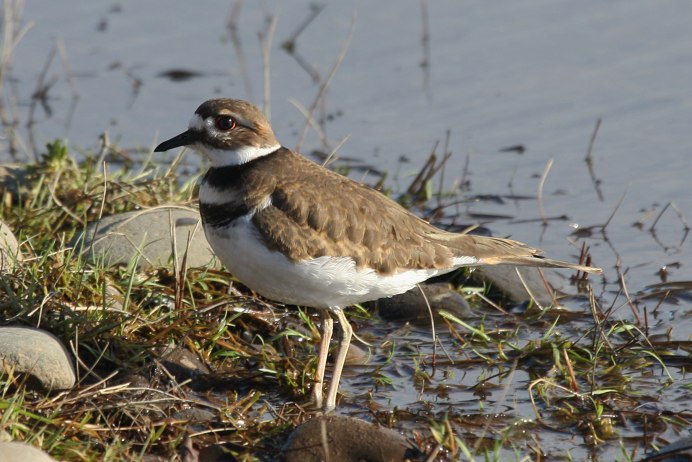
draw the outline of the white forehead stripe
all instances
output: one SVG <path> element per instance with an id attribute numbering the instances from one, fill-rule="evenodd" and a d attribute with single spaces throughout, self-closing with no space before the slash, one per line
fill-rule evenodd
<path id="1" fill-rule="evenodd" d="M 204 119 L 196 112 L 192 117 L 189 123 L 188 128 L 195 131 L 201 132 L 205 132 L 209 135 L 213 137 L 218 139 L 223 137 L 223 133 L 216 128 L 215 123 L 215 117 L 210 116 Z"/>
<path id="2" fill-rule="evenodd" d="M 204 121 L 199 114 L 195 113 L 192 117 L 187 128 L 192 129 L 199 131 L 203 131 L 205 127 L 205 123 Z"/>

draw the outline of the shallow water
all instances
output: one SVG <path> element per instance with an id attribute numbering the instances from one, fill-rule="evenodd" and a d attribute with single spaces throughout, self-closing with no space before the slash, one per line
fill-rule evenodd
<path id="1" fill-rule="evenodd" d="M 627 193 L 606 229 L 607 243 L 599 231 L 588 239 L 595 265 L 605 267 L 607 284 L 597 286 L 607 304 L 623 305 L 613 316 L 631 318 L 623 296 L 615 297 L 618 264 L 632 296 L 658 280 L 657 271 L 663 266 L 670 268 L 669 280 L 692 280 L 692 252 L 684 234 L 684 221 L 692 218 L 692 196 L 688 178 L 692 165 L 692 60 L 690 56 L 692 3 L 675 1 L 556 2 L 541 0 L 490 3 L 449 1 L 329 2 L 296 40 L 296 51 L 325 77 L 353 29 L 350 45 L 327 90 L 324 107 L 328 147 L 310 130 L 302 150 L 331 149 L 348 136 L 338 155 L 362 160 L 380 170 L 390 171 L 389 185 L 404 189 L 439 140 L 442 146 L 448 129 L 453 154 L 445 171 L 446 188 L 460 178 L 468 155 L 471 190 L 461 197 L 484 194 L 528 196 L 528 200 L 476 201 L 448 210 L 466 223 L 477 221 L 464 213 L 506 216 L 489 224 L 492 231 L 540 246 L 555 258 L 574 259 L 582 242 L 571 245 L 573 228 L 603 225 L 614 212 L 622 195 Z M 308 108 L 319 89 L 310 76 L 281 46 L 310 14 L 312 2 L 243 2 L 236 24 L 241 48 L 234 48 L 227 25 L 231 11 L 228 2 L 141 3 L 130 0 L 107 4 L 71 0 L 58 3 L 30 2 L 25 5 L 21 24 L 32 25 L 15 50 L 11 75 L 4 95 L 16 94 L 19 119 L 25 122 L 45 62 L 56 43 L 64 43 L 64 51 L 53 58 L 46 76 L 50 114 L 36 107 L 34 133 L 38 147 L 57 137 L 67 137 L 74 148 L 95 149 L 104 130 L 123 148 L 151 148 L 159 141 L 182 131 L 197 105 L 209 97 L 227 96 L 263 102 L 263 66 L 258 33 L 269 36 L 268 16 L 277 21 L 270 49 L 271 119 L 280 141 L 294 147 L 305 122 L 292 100 Z M 684 341 L 692 337 L 689 298 L 677 303 L 663 303 L 652 317 L 653 330 Z M 412 407 L 419 397 L 408 376 L 401 385 L 377 398 L 387 407 Z M 568 216 L 542 229 L 536 199 L 540 176 L 550 158 L 555 160 L 544 186 L 545 216 Z M 453 391 L 438 404 L 478 408 L 472 390 Z M 594 184 L 584 160 L 597 119 L 603 119 L 593 147 Z M 475 384 L 480 370 L 455 370 L 455 383 Z M 181 81 L 160 74 L 181 69 L 200 74 Z M 669 206 L 652 233 L 647 231 L 664 207 L 673 201 L 682 218 Z M 518 144 L 527 148 L 523 154 L 498 151 Z M 525 401 L 506 396 L 525 415 Z M 168 153 L 154 157 L 164 165 L 176 154 Z M 513 383 L 525 388 L 527 379 L 519 373 Z M 659 301 L 655 299 L 642 302 L 651 310 Z M 19 129 L 25 145 L 29 145 L 27 130 Z M 191 154 L 185 161 L 195 167 L 199 161 Z M 412 341 L 425 341 L 425 335 L 412 333 Z M 430 33 L 427 49 L 423 42 L 424 28 Z M 427 26 L 422 18 L 422 5 L 426 5 Z M 19 150 L 20 161 L 31 154 Z M 632 226 L 642 219 L 642 229 Z"/>
<path id="2" fill-rule="evenodd" d="M 607 230 L 635 291 L 648 282 L 661 265 L 682 262 L 671 278 L 690 280 L 689 246 L 679 247 L 683 226 L 670 209 L 656 228 L 666 251 L 647 234 L 630 226 L 644 215 L 640 210 L 653 210 L 645 229 L 665 204 L 674 201 L 685 217 L 692 211 L 692 197 L 687 179 L 692 147 L 692 79 L 690 3 L 641 1 L 558 3 L 542 1 L 503 2 L 491 5 L 450 1 L 428 3 L 429 54 L 424 53 L 420 2 L 389 3 L 332 2 L 327 5 L 295 41 L 297 53 L 326 76 L 354 25 L 350 46 L 327 91 L 325 113 L 336 115 L 326 126 L 331 146 L 348 137 L 338 154 L 362 159 L 381 170 L 399 171 L 402 186 L 450 129 L 452 156 L 445 177 L 449 181 L 460 178 L 466 156 L 470 154 L 471 184 L 474 193 L 536 195 L 540 175 L 552 156 L 555 161 L 544 188 L 546 216 L 569 214 L 569 220 L 553 223 L 540 240 L 536 225 L 493 224 L 494 231 L 544 246 L 554 256 L 567 259 L 572 252 L 565 242 L 573 224 L 588 226 L 605 223 L 628 186 L 626 198 Z M 213 96 L 241 97 L 262 103 L 263 71 L 258 33 L 267 35 L 266 14 L 276 19 L 270 58 L 272 122 L 281 141 L 294 146 L 305 121 L 290 100 L 309 106 L 318 88 L 300 65 L 279 46 L 309 16 L 311 2 L 266 2 L 266 11 L 253 2 L 242 4 L 237 23 L 245 69 L 232 45 L 227 24 L 230 12 L 227 2 L 210 2 L 203 7 L 183 1 L 166 8 L 129 1 L 107 5 L 67 2 L 56 8 L 32 2 L 26 5 L 22 23 L 32 25 L 14 52 L 13 73 L 20 113 L 25 115 L 50 50 L 60 40 L 66 53 L 54 56 L 45 80 L 53 83 L 47 95 L 52 117 L 37 108 L 35 131 L 38 146 L 57 137 L 67 137 L 75 148 L 94 148 L 104 130 L 123 147 L 149 147 L 184 128 L 198 103 Z M 520 220 L 539 217 L 535 200 L 501 205 L 471 204 L 469 211 L 510 215 Z M 603 119 L 593 150 L 594 170 L 604 197 L 600 201 L 583 160 L 597 119 Z M 610 268 L 616 256 L 596 240 L 592 243 L 596 263 Z M 201 74 L 182 82 L 159 76 L 176 68 Z M 313 131 L 304 142 L 305 151 L 323 147 Z M 517 144 L 527 147 L 523 155 L 497 151 Z M 74 112 L 70 117 L 73 89 L 79 93 Z M 164 165 L 173 154 L 156 157 Z M 401 155 L 412 161 L 399 166 Z"/>

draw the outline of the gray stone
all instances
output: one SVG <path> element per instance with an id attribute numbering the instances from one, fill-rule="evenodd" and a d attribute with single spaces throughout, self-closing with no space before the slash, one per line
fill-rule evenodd
<path id="1" fill-rule="evenodd" d="M 351 343 L 348 348 L 344 365 L 358 366 L 362 365 L 366 365 L 370 359 L 370 353 L 359 346 Z"/>
<path id="2" fill-rule="evenodd" d="M 13 270 L 16 266 L 23 258 L 16 238 L 10 228 L 0 220 L 0 273 Z"/>
<path id="3" fill-rule="evenodd" d="M 173 414 L 173 419 L 178 420 L 185 420 L 191 423 L 205 423 L 214 421 L 216 418 L 216 414 L 210 410 L 196 407 L 191 408 L 183 409 L 182 410 Z"/>
<path id="4" fill-rule="evenodd" d="M 692 460 L 692 437 L 689 436 L 669 444 L 643 458 L 640 462 L 688 462 Z"/>
<path id="5" fill-rule="evenodd" d="M 387 461 L 423 460 L 422 454 L 409 443 L 405 437 L 395 431 L 352 417 L 331 415 L 315 417 L 296 428 L 290 436 L 282 451 L 285 462 L 307 462 L 328 460 L 332 462 Z"/>
<path id="6" fill-rule="evenodd" d="M 173 267 L 173 243 L 175 238 L 179 266 L 187 250 L 187 267 L 221 267 L 213 253 L 205 237 L 198 210 L 180 206 L 163 206 L 155 208 L 109 216 L 89 225 L 83 234 L 73 241 L 72 246 L 83 246 L 82 254 L 93 264 L 103 263 L 108 266 L 127 265 L 138 257 L 137 269 L 142 270 L 160 267 Z M 170 231 L 175 229 L 175 235 Z"/>
<path id="7" fill-rule="evenodd" d="M 508 265 L 498 265 L 496 266 L 486 266 L 476 268 L 472 274 L 474 280 L 492 284 L 493 288 L 503 293 L 507 298 L 516 303 L 520 303 L 534 298 L 541 305 L 546 307 L 551 305 L 553 300 L 552 289 L 549 283 L 547 287 L 538 269 L 534 267 L 516 267 Z M 517 268 L 521 274 L 521 279 L 517 274 Z M 543 269 L 544 275 L 548 273 Z"/>
<path id="8" fill-rule="evenodd" d="M 179 381 L 193 380 L 201 376 L 205 376 L 211 374 L 209 367 L 195 354 L 183 347 L 168 346 L 162 353 L 160 357 L 161 364 L 165 367 L 167 371 Z"/>
<path id="9" fill-rule="evenodd" d="M 429 305 L 435 315 L 441 310 L 447 311 L 459 317 L 469 316 L 470 308 L 465 298 L 460 294 L 448 283 L 431 283 L 429 284 L 421 284 L 408 292 L 388 298 L 380 299 L 376 303 L 380 316 L 386 320 L 418 322 L 422 324 L 429 324 L 430 320 Z M 421 294 L 421 288 L 425 295 Z"/>
<path id="10" fill-rule="evenodd" d="M 55 460 L 41 450 L 30 445 L 20 442 L 0 442 L 0 462 L 55 462 Z"/>
<path id="11" fill-rule="evenodd" d="M 53 335 L 45 331 L 27 327 L 0 327 L 0 360 L 16 372 L 28 373 L 40 387 L 46 390 L 60 390 L 72 388 L 76 381 L 75 370 L 69 353 L 62 343 Z"/>

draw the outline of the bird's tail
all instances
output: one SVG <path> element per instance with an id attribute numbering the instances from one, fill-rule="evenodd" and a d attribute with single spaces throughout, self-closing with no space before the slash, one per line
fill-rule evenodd
<path id="1" fill-rule="evenodd" d="M 587 273 L 602 274 L 602 269 L 548 258 L 542 255 L 542 250 L 531 247 L 521 242 L 508 239 L 462 234 L 450 235 L 443 236 L 459 256 L 466 255 L 475 255 L 477 259 L 477 265 L 511 265 L 540 267 L 563 268 L 571 269 Z"/>
<path id="2" fill-rule="evenodd" d="M 602 268 L 581 265 L 573 263 L 547 258 L 537 253 L 532 255 L 522 256 L 517 256 L 513 255 L 482 258 L 477 262 L 481 265 L 505 265 L 528 266 L 538 267 L 561 268 L 571 269 L 587 273 L 596 274 L 602 274 Z"/>

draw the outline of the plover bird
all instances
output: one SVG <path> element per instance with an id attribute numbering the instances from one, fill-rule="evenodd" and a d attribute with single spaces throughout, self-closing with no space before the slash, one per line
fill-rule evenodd
<path id="1" fill-rule="evenodd" d="M 200 211 L 207 239 L 220 260 L 239 281 L 264 297 L 282 303 L 314 308 L 321 314 L 321 339 L 313 395 L 314 403 L 325 411 L 334 410 L 342 370 L 353 330 L 342 311 L 347 306 L 407 292 L 418 283 L 461 267 L 489 265 L 509 265 L 566 268 L 591 273 L 601 273 L 600 269 L 542 257 L 540 250 L 513 240 L 453 233 L 439 229 L 408 211 L 391 199 L 371 188 L 324 168 L 278 142 L 268 121 L 257 107 L 245 101 L 232 99 L 212 99 L 197 107 L 186 131 L 160 144 L 154 151 L 166 151 L 177 147 L 188 146 L 208 158 L 212 165 L 202 179 L 199 192 Z M 323 403 L 323 381 L 334 324 L 333 317 L 340 323 L 340 333 L 331 382 Z"/>

